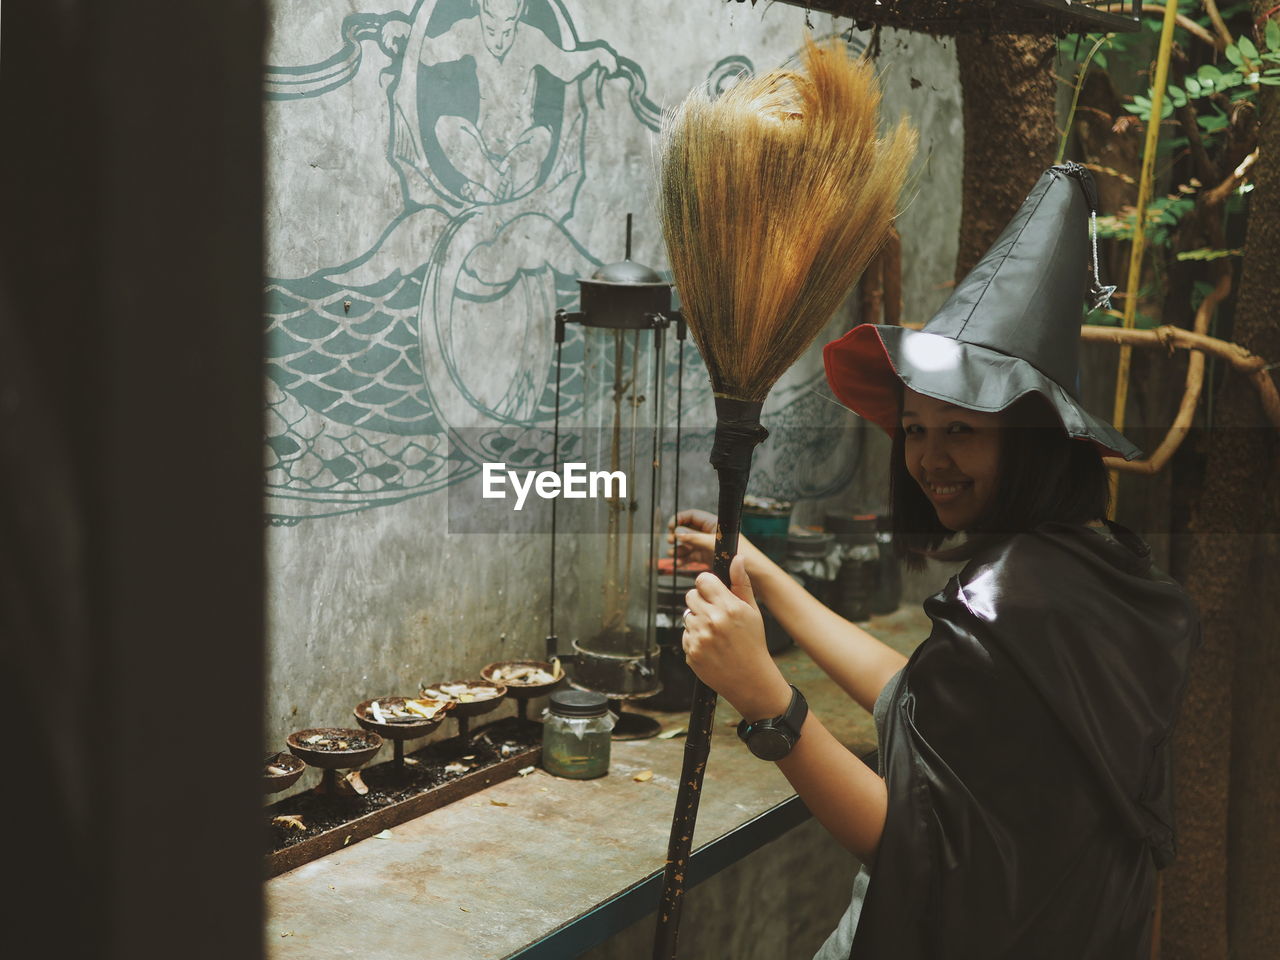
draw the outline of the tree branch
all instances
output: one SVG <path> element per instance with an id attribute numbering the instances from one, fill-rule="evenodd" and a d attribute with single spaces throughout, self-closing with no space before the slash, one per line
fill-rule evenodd
<path id="1" fill-rule="evenodd" d="M 1259 151 L 1255 148 L 1232 172 L 1226 179 L 1205 193 L 1203 201 L 1206 206 L 1220 206 L 1245 177 L 1249 170 L 1258 159 Z"/>
<path id="2" fill-rule="evenodd" d="M 1232 43 L 1233 37 L 1226 25 L 1217 7 L 1216 0 L 1202 0 L 1205 9 L 1221 41 L 1219 49 L 1223 49 Z"/>
<path id="3" fill-rule="evenodd" d="M 1194 21 L 1179 12 L 1176 18 L 1176 24 L 1203 41 L 1219 50 L 1225 49 L 1230 40 L 1229 33 L 1226 42 L 1222 42 L 1207 30 Z M 1143 14 L 1155 15 L 1163 17 L 1165 12 L 1165 5 L 1144 3 L 1142 10 Z M 1099 8 L 1114 12 L 1122 12 L 1130 8 L 1130 4 L 1125 2 L 1115 2 Z"/>
<path id="4" fill-rule="evenodd" d="M 1175 114 L 1187 135 L 1190 152 L 1202 179 L 1207 183 L 1215 183 L 1222 178 L 1216 165 L 1206 151 L 1199 130 L 1197 120 L 1198 114 L 1190 100 L 1181 107 L 1175 108 Z"/>

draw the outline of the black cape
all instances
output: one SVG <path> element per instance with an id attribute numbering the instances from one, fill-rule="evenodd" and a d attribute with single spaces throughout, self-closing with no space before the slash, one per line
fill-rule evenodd
<path id="1" fill-rule="evenodd" d="M 1119 544 L 1083 526 L 1051 523 L 986 548 L 924 605 L 934 627 L 894 682 L 881 748 L 889 811 L 850 953 L 852 960 L 996 960 L 1000 958 L 1146 960 L 1157 870 L 1171 862 L 1175 854 L 1170 739 L 1191 653 L 1199 641 L 1199 620 L 1185 591 L 1152 564 L 1147 544 L 1122 526 L 1110 525 Z"/>

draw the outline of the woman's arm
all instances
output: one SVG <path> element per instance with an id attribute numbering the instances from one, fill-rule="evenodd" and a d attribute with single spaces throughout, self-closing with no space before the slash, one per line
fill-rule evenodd
<path id="1" fill-rule="evenodd" d="M 806 718 L 800 738 L 788 756 L 777 762 L 778 767 L 815 817 L 834 838 L 871 870 L 887 816 L 887 789 L 884 780 L 837 740 L 811 711 Z M 777 716 L 783 711 L 767 715 Z"/>
<path id="2" fill-rule="evenodd" d="M 783 714 L 791 700 L 790 686 L 767 651 L 761 618 L 743 557 L 739 554 L 731 567 L 732 591 L 711 574 L 702 574 L 686 598 L 689 609 L 683 643 L 688 663 L 698 676 L 751 722 Z M 885 822 L 888 796 L 884 781 L 834 738 L 813 712 L 808 713 L 795 748 L 777 764 L 811 812 L 839 842 L 869 866 L 873 863 Z"/>
<path id="3" fill-rule="evenodd" d="M 748 573 L 761 599 L 782 627 L 822 670 L 868 712 L 872 712 L 874 705 L 886 682 L 906 664 L 908 658 L 825 606 L 767 557 L 760 553 L 758 563 L 748 567 Z"/>
<path id="4" fill-rule="evenodd" d="M 867 632 L 823 605 L 773 561 L 742 536 L 739 546 L 755 595 L 769 610 L 783 628 L 795 641 L 852 699 L 870 713 L 887 680 L 906 664 L 907 658 Z M 716 519 L 704 510 L 681 511 L 674 519 L 677 559 L 698 559 L 709 562 L 712 550 Z"/>

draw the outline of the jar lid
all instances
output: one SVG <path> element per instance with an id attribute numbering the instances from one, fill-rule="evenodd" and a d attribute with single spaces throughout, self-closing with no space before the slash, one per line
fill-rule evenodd
<path id="1" fill-rule="evenodd" d="M 795 558 L 808 557 L 824 557 L 830 550 L 834 542 L 834 537 L 829 533 L 792 526 L 788 532 L 787 549 L 788 555 Z"/>
<path id="2" fill-rule="evenodd" d="M 587 717 L 602 716 L 607 712 L 608 698 L 603 694 L 591 691 L 568 689 L 554 692 L 549 697 L 551 713 L 566 717 Z"/>
<path id="3" fill-rule="evenodd" d="M 825 514 L 824 526 L 829 533 L 840 535 L 874 533 L 877 528 L 877 518 L 875 514 L 860 514 L 854 515 L 834 513 Z"/>
<path id="4" fill-rule="evenodd" d="M 745 495 L 743 502 L 743 514 L 770 517 L 779 517 L 790 516 L 793 506 L 792 501 L 749 495 Z"/>

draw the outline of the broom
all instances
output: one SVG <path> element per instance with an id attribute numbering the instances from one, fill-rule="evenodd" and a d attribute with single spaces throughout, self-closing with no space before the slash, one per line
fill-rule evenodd
<path id="1" fill-rule="evenodd" d="M 843 43 L 836 39 L 821 46 L 807 39 L 801 72 L 781 70 L 742 80 L 715 101 L 697 90 L 665 118 L 659 141 L 660 213 L 669 260 L 686 319 L 710 375 L 718 421 L 709 462 L 718 473 L 719 491 L 714 573 L 728 586 L 753 450 L 768 435 L 759 418 L 768 391 L 824 327 L 885 239 L 917 140 L 905 118 L 885 139 L 878 136 L 879 93 L 871 64 L 851 60 Z M 697 680 L 669 844 L 653 954 L 655 960 L 674 960 L 685 878 L 718 695 Z"/>

